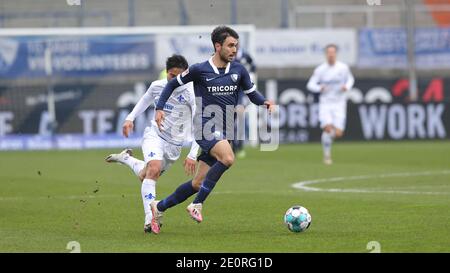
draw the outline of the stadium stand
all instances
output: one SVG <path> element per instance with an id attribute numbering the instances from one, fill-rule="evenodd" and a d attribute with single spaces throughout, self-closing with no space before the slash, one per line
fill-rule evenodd
<path id="1" fill-rule="evenodd" d="M 104 0 L 84 1 L 84 7 L 68 5 L 66 0 L 57 1 L 51 0 L 16 0 L 14 1 L 0 1 L 0 28 L 50 27 L 83 27 L 126 26 L 143 26 L 215 24 L 254 24 L 258 29 L 288 27 L 293 28 L 316 28 L 331 27 L 340 28 L 345 27 L 360 28 L 368 26 L 373 27 L 404 27 L 404 15 L 400 12 L 387 12 L 375 11 L 377 7 L 361 4 L 362 0 L 276 0 L 230 0 L 226 1 L 210 0 Z M 441 26 L 445 24 L 450 12 L 433 12 L 426 7 L 438 3 L 450 4 L 450 1 L 422 0 L 411 0 L 416 6 L 415 23 L 417 27 Z M 278 69 L 259 69 L 259 74 L 263 78 L 275 75 L 280 78 L 304 78 L 312 72 L 310 68 L 302 69 Z M 355 69 L 355 75 L 375 78 L 379 77 L 406 76 L 403 70 L 387 72 Z M 404 0 L 381 0 L 382 8 L 391 7 L 403 7 Z M 342 11 L 342 7 L 352 7 L 363 11 L 355 12 Z M 329 11 L 332 15 L 332 24 L 328 26 L 325 11 Z M 367 10 L 374 10 L 372 19 L 367 19 Z M 433 75 L 444 75 L 447 71 L 433 71 Z M 311 8 L 317 9 L 322 12 L 311 12 Z M 422 72 L 426 76 L 427 70 Z M 68 0 L 73 2 L 77 0 Z"/>
<path id="2" fill-rule="evenodd" d="M 258 28 L 276 28 L 281 26 L 282 20 L 283 8 L 292 12 L 297 6 L 306 9 L 312 7 L 321 7 L 324 11 L 335 6 L 346 6 L 350 5 L 371 8 L 360 4 L 362 0 L 345 0 L 341 1 L 325 0 L 281 0 L 277 1 L 267 0 L 242 0 L 236 1 L 233 7 L 233 0 L 227 1 L 166 0 L 156 0 L 152 1 L 140 0 L 121 1 L 117 0 L 105 0 L 85 1 L 84 8 L 69 5 L 64 1 L 43 0 L 39 1 L 26 0 L 0 1 L 0 22 L 2 27 L 51 27 L 104 26 L 117 26 L 136 25 L 141 26 L 160 25 L 201 24 L 234 23 L 245 24 L 252 23 Z M 361 27 L 366 25 L 365 13 L 335 12 L 333 27 Z M 377 12 L 373 22 L 375 27 L 403 26 L 402 17 L 397 14 L 382 12 Z M 324 13 L 302 13 L 302 23 L 296 27 L 324 27 Z M 417 11 L 416 16 L 416 26 L 431 26 L 437 24 L 429 12 Z M 436 1 L 413 0 L 420 10 L 425 10 L 425 3 L 430 4 L 436 3 Z M 383 6 L 403 6 L 403 0 L 392 0 L 383 2 Z M 222 11 L 211 18 L 211 9 Z"/>

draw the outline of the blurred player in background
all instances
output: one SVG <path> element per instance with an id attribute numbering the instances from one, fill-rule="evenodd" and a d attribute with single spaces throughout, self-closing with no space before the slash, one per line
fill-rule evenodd
<path id="1" fill-rule="evenodd" d="M 249 73 L 251 81 L 256 85 L 257 81 L 256 66 L 252 57 L 245 51 L 240 46 L 234 60 L 240 63 L 246 68 Z M 232 147 L 234 152 L 238 158 L 244 158 L 246 155 L 244 148 L 244 141 L 245 133 L 246 129 L 245 127 L 244 136 L 237 135 L 233 141 L 233 145 Z M 242 120 L 246 119 L 245 114 L 245 108 L 250 102 L 247 96 L 244 96 L 244 92 L 239 92 L 238 105 L 244 106 L 236 108 L 237 110 L 237 116 L 243 116 L 237 119 Z M 236 121 L 235 125 L 237 128 L 238 124 Z M 245 123 L 246 126 L 249 123 L 245 122 Z"/>
<path id="2" fill-rule="evenodd" d="M 336 138 L 342 137 L 345 129 L 346 117 L 347 97 L 345 93 L 353 87 L 354 82 L 354 78 L 347 64 L 337 61 L 337 56 L 338 46 L 331 44 L 326 46 L 325 50 L 326 58 L 326 62 L 320 65 L 315 69 L 313 74 L 307 83 L 307 87 L 311 92 L 320 93 L 319 102 L 319 117 L 320 125 L 323 131 L 321 138 L 323 149 L 324 163 L 328 165 L 332 164 L 331 151 L 332 142 Z"/>
<path id="3" fill-rule="evenodd" d="M 223 174 L 234 162 L 234 153 L 227 137 L 228 125 L 231 117 L 226 118 L 227 106 L 237 106 L 238 92 L 244 92 L 252 102 L 258 105 L 264 105 L 271 111 L 275 106 L 262 96 L 251 81 L 248 72 L 243 65 L 233 61 L 237 52 L 239 35 L 231 28 L 224 26 L 219 26 L 212 31 L 211 38 L 215 53 L 209 60 L 193 65 L 166 85 L 156 106 L 155 120 L 161 130 L 167 130 L 163 123 L 165 114 L 163 110 L 167 101 L 176 87 L 193 81 L 195 94 L 198 99 L 197 109 L 194 120 L 196 133 L 196 140 L 202 149 L 201 157 L 207 162 L 212 162 L 195 200 L 186 208 L 189 214 L 196 222 L 202 222 L 203 218 L 201 213 L 203 204 Z M 160 215 L 166 208 L 164 200 L 152 202 L 153 215 Z M 209 117 L 203 114 L 207 107 L 219 108 L 225 115 L 216 115 Z M 190 196 L 191 192 L 186 191 L 183 196 L 184 200 Z M 206 127 L 211 121 L 215 124 L 214 129 Z M 229 129 L 234 130 L 234 126 Z"/>
<path id="4" fill-rule="evenodd" d="M 170 130 L 162 131 L 158 130 L 154 118 L 150 126 L 145 128 L 142 145 L 142 149 L 144 157 L 144 161 L 134 158 L 132 155 L 131 149 L 127 149 L 118 154 L 111 154 L 106 159 L 107 162 L 115 162 L 123 164 L 131 168 L 135 174 L 142 182 L 141 191 L 145 215 L 144 228 L 144 232 L 150 232 L 159 233 L 159 226 L 152 226 L 152 214 L 150 205 L 156 196 L 156 182 L 161 174 L 168 169 L 179 158 L 183 143 L 186 138 L 187 130 Z M 165 79 L 152 82 L 149 88 L 127 117 L 123 125 L 123 136 L 128 137 L 131 133 L 134 127 L 133 123 L 136 117 L 145 112 L 150 105 L 157 102 L 161 93 L 168 81 L 175 77 L 188 68 L 188 64 L 185 58 L 180 55 L 173 55 L 167 59 L 166 64 L 167 78 Z M 195 97 L 192 83 L 188 83 L 175 89 L 163 110 L 168 117 L 163 124 L 168 127 L 181 127 L 187 129 L 192 129 L 192 118 L 195 111 Z M 193 140 L 190 151 L 184 162 L 185 171 L 189 175 L 194 175 L 196 164 L 196 160 L 199 148 L 198 144 Z M 185 113 L 187 106 L 192 114 Z M 187 122 L 190 126 L 185 126 Z"/>

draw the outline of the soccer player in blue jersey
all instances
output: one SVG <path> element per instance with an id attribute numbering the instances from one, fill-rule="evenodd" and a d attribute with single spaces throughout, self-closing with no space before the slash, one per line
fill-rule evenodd
<path id="1" fill-rule="evenodd" d="M 215 28 L 211 34 L 211 39 L 216 53 L 207 61 L 195 64 L 167 84 L 162 93 L 156 105 L 155 120 L 160 130 L 167 130 L 171 128 L 162 128 L 162 123 L 164 119 L 164 106 L 174 89 L 189 82 L 193 82 L 197 105 L 194 122 L 196 140 L 202 150 L 201 155 L 197 158 L 208 164 L 203 168 L 199 167 L 199 174 L 208 170 L 194 201 L 187 207 L 187 211 L 193 219 L 199 223 L 203 220 L 202 213 L 202 205 L 222 175 L 234 162 L 234 154 L 229 141 L 231 137 L 227 137 L 227 133 L 232 136 L 233 126 L 229 124 L 230 119 L 229 106 L 236 107 L 239 92 L 244 92 L 255 105 L 266 105 L 270 113 L 274 109 L 274 105 L 263 97 L 256 89 L 254 84 L 251 80 L 248 72 L 242 64 L 232 61 L 236 57 L 239 36 L 234 30 L 226 26 L 220 26 Z M 175 192 L 164 200 L 152 202 L 153 221 L 158 221 L 163 211 L 185 200 L 196 192 L 190 181 L 179 186 Z M 210 114 L 210 109 L 215 109 L 214 115 Z M 231 119 L 234 123 L 234 110 Z M 215 126 L 210 126 L 212 121 Z"/>

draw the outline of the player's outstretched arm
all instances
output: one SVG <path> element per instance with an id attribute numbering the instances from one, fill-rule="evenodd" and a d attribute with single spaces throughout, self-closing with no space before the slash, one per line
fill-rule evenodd
<path id="1" fill-rule="evenodd" d="M 151 104 L 154 99 L 152 95 L 153 83 L 148 89 L 144 95 L 140 98 L 138 102 L 134 107 L 132 111 L 126 118 L 122 128 L 122 132 L 125 137 L 128 137 L 131 133 L 134 127 L 134 121 L 136 117 L 143 113 Z"/>
<path id="2" fill-rule="evenodd" d="M 349 68 L 347 66 L 347 80 L 345 84 L 346 91 L 347 90 L 353 89 L 352 88 L 353 86 L 355 81 L 354 77 L 351 72 Z"/>
<path id="3" fill-rule="evenodd" d="M 264 105 L 268 108 L 269 112 L 271 112 L 273 111 L 275 106 L 272 102 L 268 100 L 262 95 L 257 91 L 256 90 L 247 94 L 251 102 L 257 105 Z"/>
<path id="4" fill-rule="evenodd" d="M 192 139 L 191 147 L 189 153 L 186 158 L 183 165 L 184 165 L 185 171 L 187 175 L 194 175 L 195 173 L 197 162 L 197 158 L 198 152 L 200 147 L 199 146 L 195 140 L 194 115 L 195 117 L 196 107 L 195 94 L 193 89 L 193 85 L 189 85 L 187 90 L 189 90 L 190 94 L 189 98 L 189 103 L 191 108 L 190 119 L 191 124 L 189 133 L 186 131 L 187 134 L 190 134 L 190 138 Z"/>
<path id="5" fill-rule="evenodd" d="M 164 88 L 156 105 L 155 120 L 156 123 L 160 131 L 161 130 L 163 129 L 162 123 L 164 120 L 164 112 L 163 110 L 166 103 L 168 99 L 176 88 L 180 86 L 180 84 L 175 77 L 171 80 L 170 80 Z"/>
<path id="6" fill-rule="evenodd" d="M 267 108 L 269 112 L 269 113 L 273 113 L 275 110 L 275 105 L 272 101 L 268 101 L 268 100 L 264 102 L 264 104 Z"/>
<path id="7" fill-rule="evenodd" d="M 240 85 L 245 95 L 246 94 L 247 95 L 251 102 L 257 105 L 266 105 L 266 106 L 269 110 L 269 112 L 273 111 L 273 103 L 269 101 L 260 93 L 256 90 L 256 86 L 251 82 L 250 76 L 247 70 L 243 67 L 242 66 L 241 75 L 242 77 Z"/>
<path id="8" fill-rule="evenodd" d="M 324 88 L 323 86 L 319 84 L 320 77 L 319 75 L 320 73 L 318 68 L 316 68 L 313 74 L 309 80 L 307 84 L 307 89 L 312 92 L 317 93 L 321 92 Z"/>
<path id="9" fill-rule="evenodd" d="M 168 82 L 161 93 L 160 97 L 156 105 L 156 110 L 163 110 L 164 106 L 168 99 L 176 88 L 180 86 L 180 84 L 176 78 L 174 78 Z"/>
<path id="10" fill-rule="evenodd" d="M 124 135 L 127 139 L 128 137 L 132 132 L 134 127 L 134 125 L 133 121 L 127 120 L 126 119 L 123 125 L 122 129 L 123 137 Z"/>
<path id="11" fill-rule="evenodd" d="M 186 158 L 184 162 L 184 166 L 186 174 L 191 176 L 195 174 L 196 165 L 197 161 L 196 162 L 198 152 L 199 150 L 199 146 L 195 140 L 193 140 L 191 144 L 191 148 L 189 153 Z"/>

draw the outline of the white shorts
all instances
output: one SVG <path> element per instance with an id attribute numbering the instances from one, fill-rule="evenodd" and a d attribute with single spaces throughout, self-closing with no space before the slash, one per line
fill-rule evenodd
<path id="1" fill-rule="evenodd" d="M 319 119 L 321 128 L 323 128 L 327 125 L 332 125 L 336 128 L 340 130 L 344 131 L 346 122 L 346 104 L 342 104 L 338 103 L 334 104 L 326 103 L 320 103 L 319 106 Z"/>
<path id="2" fill-rule="evenodd" d="M 154 160 L 162 160 L 162 171 L 167 171 L 170 167 L 180 156 L 182 148 L 182 145 L 178 146 L 167 142 L 158 135 L 155 127 L 146 127 L 144 132 L 142 144 L 142 149 L 145 163 Z"/>

